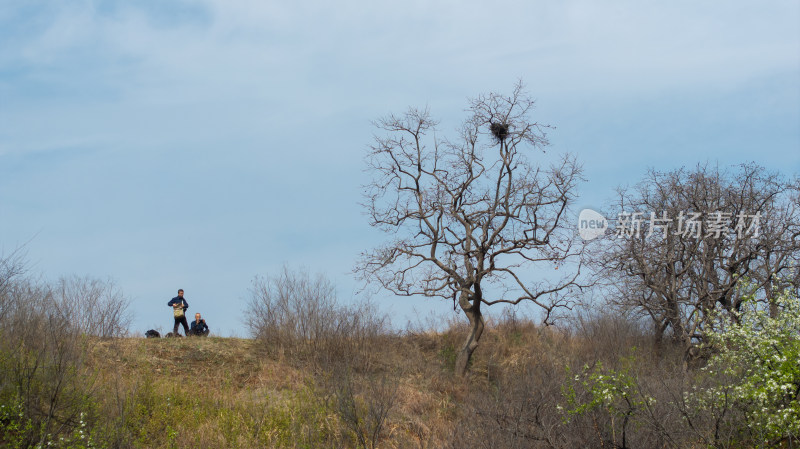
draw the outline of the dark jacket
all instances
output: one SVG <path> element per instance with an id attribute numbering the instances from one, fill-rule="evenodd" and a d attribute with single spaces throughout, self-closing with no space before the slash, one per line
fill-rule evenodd
<path id="1" fill-rule="evenodd" d="M 176 296 L 167 303 L 168 306 L 172 307 L 177 304 L 183 303 L 183 310 L 185 311 L 189 308 L 188 303 L 185 299 L 178 296 Z"/>
<path id="2" fill-rule="evenodd" d="M 199 323 L 195 320 L 191 320 L 190 331 L 191 332 L 199 334 L 208 331 L 209 329 L 204 319 L 201 319 Z"/>

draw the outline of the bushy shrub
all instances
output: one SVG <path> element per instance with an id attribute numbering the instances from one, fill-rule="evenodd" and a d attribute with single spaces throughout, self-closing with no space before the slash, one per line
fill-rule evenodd
<path id="1" fill-rule="evenodd" d="M 372 343 L 388 333 L 387 318 L 378 313 L 374 305 L 368 302 L 361 302 L 347 306 L 337 300 L 334 284 L 321 275 L 313 277 L 303 270 L 295 272 L 285 267 L 279 276 L 271 277 L 259 277 L 254 280 L 245 320 L 253 337 L 261 341 L 266 351 L 287 356 L 291 362 L 311 362 L 322 368 L 338 360 L 348 360 L 355 363 L 366 364 L 370 362 L 374 348 Z"/>
<path id="2" fill-rule="evenodd" d="M 86 362 L 98 337 L 119 336 L 127 332 L 127 301 L 111 282 L 86 278 L 65 278 L 53 284 L 23 277 L 19 262 L 10 261 L 6 258 L 0 265 L 0 407 L 21 412 L 15 419 L 7 421 L 16 427 L 9 433 L 20 446 L 89 447 L 94 444 L 89 433 L 96 419 L 96 371 Z"/>

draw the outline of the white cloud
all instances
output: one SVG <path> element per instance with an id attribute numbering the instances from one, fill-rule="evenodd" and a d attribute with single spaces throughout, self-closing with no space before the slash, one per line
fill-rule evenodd
<path id="1" fill-rule="evenodd" d="M 157 103 L 252 98 L 312 105 L 318 95 L 340 90 L 336 100 L 359 102 L 366 80 L 390 79 L 400 85 L 467 83 L 472 79 L 531 77 L 546 90 L 587 94 L 610 91 L 620 95 L 637 95 L 655 89 L 733 85 L 768 73 L 799 70 L 800 39 L 795 31 L 796 3 L 774 3 L 745 7 L 733 2 L 694 3 L 614 2 L 503 2 L 491 5 L 474 2 L 405 3 L 321 2 L 278 3 L 255 1 L 205 0 L 206 20 L 175 21 L 166 25 L 154 19 L 152 11 L 127 5 L 110 14 L 101 14 L 91 3 L 59 10 L 44 34 L 30 37 L 21 50 L 21 61 L 35 68 L 52 63 L 72 76 L 80 76 L 75 65 L 101 71 L 99 76 L 86 75 L 90 82 L 108 83 L 129 99 Z M 376 82 L 370 87 L 386 89 L 385 83 Z"/>

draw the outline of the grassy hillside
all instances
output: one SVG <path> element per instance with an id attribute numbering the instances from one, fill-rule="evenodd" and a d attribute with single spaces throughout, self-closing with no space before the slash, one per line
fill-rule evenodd
<path id="1" fill-rule="evenodd" d="M 471 391 L 488 391 L 509 373 L 536 358 L 540 360 L 553 358 L 558 351 L 544 350 L 546 346 L 569 345 L 568 341 L 554 332 L 528 327 L 486 334 L 485 351 L 478 351 L 469 379 L 456 379 L 452 372 L 459 335 L 456 330 L 444 334 L 422 333 L 383 337 L 370 343 L 369 359 L 343 367 L 335 361 L 321 361 L 294 351 L 271 350 L 256 340 L 229 338 L 154 339 L 126 338 L 96 342 L 88 363 L 96 369 L 97 387 L 103 391 L 96 412 L 94 441 L 114 441 L 116 445 L 160 448 L 211 447 L 356 447 L 361 445 L 383 447 L 444 447 L 465 411 Z M 378 423 L 374 411 L 381 408 L 387 409 L 382 423 Z M 563 364 L 553 359 L 546 363 Z"/>
<path id="2" fill-rule="evenodd" d="M 0 414 L 0 447 L 33 447 L 46 439 L 48 447 L 71 448 L 357 448 L 491 448 L 658 447 L 677 448 L 796 447 L 797 439 L 774 437 L 748 426 L 754 419 L 746 404 L 708 402 L 700 392 L 731 392 L 740 382 L 734 375 L 708 376 L 698 368 L 686 369 L 668 345 L 653 346 L 652 337 L 622 318 L 602 317 L 575 321 L 569 330 L 537 326 L 511 317 L 489 325 L 466 378 L 453 376 L 456 352 L 464 332 L 457 325 L 442 333 L 428 332 L 382 333 L 371 336 L 348 334 L 324 341 L 296 340 L 289 344 L 269 345 L 263 340 L 209 337 L 169 339 L 122 338 L 104 339 L 79 337 L 74 348 L 61 345 L 66 339 L 28 353 L 23 349 L 2 353 L 3 384 Z M 786 402 L 790 414 L 800 410 L 796 399 Z"/>

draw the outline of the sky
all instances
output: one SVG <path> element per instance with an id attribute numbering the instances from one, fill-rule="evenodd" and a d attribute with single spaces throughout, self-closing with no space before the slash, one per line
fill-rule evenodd
<path id="1" fill-rule="evenodd" d="M 466 117 L 467 99 L 490 91 L 509 93 L 519 79 L 538 102 L 533 119 L 553 126 L 547 155 L 574 154 L 583 165 L 586 181 L 580 185 L 578 207 L 602 208 L 618 185 L 635 184 L 649 168 L 666 170 L 708 162 L 725 166 L 752 161 L 791 177 L 800 173 L 800 1 L 536 1 L 271 2 L 267 0 L 103 1 L 4 0 L 0 5 L 0 255 L 23 247 L 32 272 L 48 280 L 73 275 L 113 280 L 129 300 L 134 335 L 151 328 L 171 331 L 172 315 L 165 303 L 183 287 L 192 312 L 202 312 L 216 335 L 247 336 L 247 302 L 254 277 L 276 275 L 284 265 L 326 275 L 337 285 L 340 300 L 353 301 L 361 287 L 351 274 L 360 252 L 378 245 L 388 237 L 371 228 L 360 205 L 362 186 L 371 179 L 363 159 L 376 131 L 370 121 L 424 105 L 442 121 L 438 131 L 446 136 Z M 450 311 L 453 304 L 430 299 L 398 298 L 376 291 L 371 297 L 396 325 Z"/>

